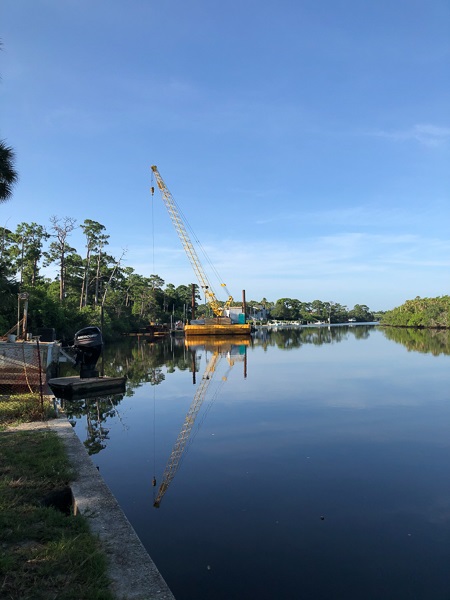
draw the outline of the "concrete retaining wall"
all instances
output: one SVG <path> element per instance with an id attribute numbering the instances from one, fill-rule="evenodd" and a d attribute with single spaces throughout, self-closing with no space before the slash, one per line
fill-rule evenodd
<path id="1" fill-rule="evenodd" d="M 22 425 L 20 429 L 48 429 L 56 431 L 63 441 L 70 461 L 77 473 L 77 479 L 71 483 L 75 511 L 84 515 L 89 520 L 91 531 L 99 537 L 109 562 L 109 576 L 112 582 L 112 590 L 118 600 L 176 600 L 127 519 L 114 496 L 106 485 L 83 445 L 66 418 L 62 417 L 46 423 L 33 423 Z"/>

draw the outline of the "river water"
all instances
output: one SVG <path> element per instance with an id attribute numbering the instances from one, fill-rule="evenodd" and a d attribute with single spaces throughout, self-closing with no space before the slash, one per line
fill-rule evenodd
<path id="1" fill-rule="evenodd" d="M 187 347 L 183 339 L 168 338 L 153 344 L 137 338 L 106 348 L 104 366 L 106 375 L 127 374 L 127 394 L 81 400 L 66 405 L 74 427 L 177 600 L 370 599 L 450 599 L 450 354 L 448 333 L 385 329 L 374 326 L 358 325 L 261 331 L 251 340 L 225 340 L 220 344 L 200 341 Z"/>

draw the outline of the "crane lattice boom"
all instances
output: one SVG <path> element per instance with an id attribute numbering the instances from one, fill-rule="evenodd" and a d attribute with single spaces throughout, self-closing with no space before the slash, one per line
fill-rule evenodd
<path id="1" fill-rule="evenodd" d="M 181 216 L 174 200 L 170 192 L 164 182 L 156 166 L 154 164 L 151 168 L 154 174 L 164 202 L 168 211 L 173 224 L 177 232 L 183 247 L 190 261 L 202 289 L 208 302 L 216 316 L 222 316 L 224 310 L 230 307 L 234 299 L 228 294 L 228 299 L 223 307 L 218 301 L 201 264 L 195 249 L 188 234 Z M 224 283 L 220 285 L 226 287 Z"/>

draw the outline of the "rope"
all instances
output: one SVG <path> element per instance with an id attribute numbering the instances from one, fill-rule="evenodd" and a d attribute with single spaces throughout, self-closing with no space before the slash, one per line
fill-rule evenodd
<path id="1" fill-rule="evenodd" d="M 22 341 L 22 346 L 23 364 L 23 368 L 27 385 L 30 392 L 32 394 L 34 393 L 30 385 L 28 377 L 27 365 L 26 361 L 25 352 L 25 343 L 26 342 Z M 30 365 L 31 368 L 34 365 Z"/>
<path id="2" fill-rule="evenodd" d="M 17 331 L 17 328 L 21 329 L 19 328 L 22 326 L 24 319 L 22 318 L 19 322 L 6 332 L 2 337 L 5 337 L 14 332 L 12 331 Z"/>

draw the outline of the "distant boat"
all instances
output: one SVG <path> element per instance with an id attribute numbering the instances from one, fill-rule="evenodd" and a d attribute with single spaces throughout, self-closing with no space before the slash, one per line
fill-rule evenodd
<path id="1" fill-rule="evenodd" d="M 348 322 L 356 322 L 356 318 L 350 318 L 349 317 Z"/>
<path id="2" fill-rule="evenodd" d="M 184 336 L 185 334 L 184 327 L 184 323 L 181 321 L 177 321 L 171 328 L 171 335 L 174 336 Z"/>

